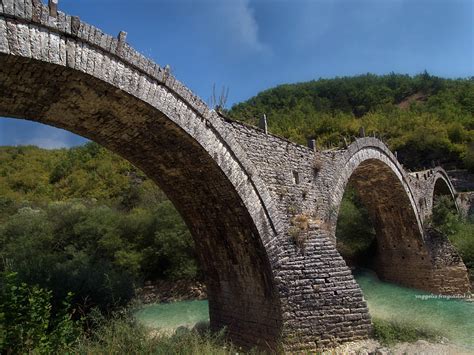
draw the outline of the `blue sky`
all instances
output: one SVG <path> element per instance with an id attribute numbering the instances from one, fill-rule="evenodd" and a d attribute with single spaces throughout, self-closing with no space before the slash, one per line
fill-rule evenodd
<path id="1" fill-rule="evenodd" d="M 59 0 L 60 10 L 77 16 L 111 34 L 116 34 L 121 30 L 128 32 L 127 42 L 162 66 L 169 64 L 177 77 L 207 102 L 211 94 L 214 83 L 218 89 L 224 86 L 229 88 L 228 105 L 248 99 L 262 90 L 279 84 L 310 80 L 318 78 L 360 74 L 369 72 L 379 74 L 392 72 L 414 74 L 427 70 L 431 74 L 446 77 L 465 77 L 474 75 L 474 6 L 471 0 L 81 0 Z M 34 144 L 49 148 L 81 144 L 84 140 L 67 132 L 21 120 L 0 119 L 0 145 Z"/>

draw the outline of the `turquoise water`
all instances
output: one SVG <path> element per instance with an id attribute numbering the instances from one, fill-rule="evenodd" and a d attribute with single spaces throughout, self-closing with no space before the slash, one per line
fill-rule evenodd
<path id="1" fill-rule="evenodd" d="M 370 314 L 374 317 L 390 320 L 408 322 L 414 325 L 435 330 L 459 345 L 474 349 L 474 303 L 455 299 L 449 299 L 416 290 L 406 288 L 379 281 L 373 273 L 364 271 L 356 273 L 356 280 L 362 289 L 369 308 Z"/>
<path id="2" fill-rule="evenodd" d="M 390 320 L 409 322 L 413 325 L 436 330 L 456 344 L 474 349 L 474 303 L 459 300 L 440 298 L 428 298 L 430 294 L 379 281 L 373 273 L 366 271 L 359 271 L 355 278 L 361 287 L 369 307 L 370 314 L 374 317 Z M 148 327 L 170 330 L 183 326 L 191 327 L 199 321 L 209 321 L 208 306 L 207 301 L 185 301 L 181 302 L 148 305 L 136 312 L 136 317 Z"/>
<path id="3" fill-rule="evenodd" d="M 203 321 L 209 321 L 208 302 L 205 300 L 197 300 L 193 301 L 184 301 L 168 303 L 163 303 L 146 305 L 135 313 L 138 320 L 147 326 L 158 329 L 172 330 L 177 328 L 180 326 L 192 327 L 197 323 Z"/>

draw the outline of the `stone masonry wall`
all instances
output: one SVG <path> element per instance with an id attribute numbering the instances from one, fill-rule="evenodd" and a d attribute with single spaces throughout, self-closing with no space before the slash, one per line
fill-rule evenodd
<path id="1" fill-rule="evenodd" d="M 285 222 L 286 229 L 280 237 L 280 241 L 274 247 L 279 259 L 279 264 L 275 266 L 275 277 L 278 283 L 284 323 L 283 335 L 288 350 L 293 351 L 307 349 L 309 344 L 313 349 L 328 347 L 352 339 L 361 339 L 366 338 L 371 328 L 367 306 L 361 292 L 345 262 L 336 250 L 335 245 L 316 208 L 318 202 L 328 200 L 327 191 L 315 188 L 319 170 L 327 158 L 308 149 L 241 123 L 228 121 L 236 131 L 235 135 L 238 141 L 245 146 L 249 157 L 255 164 L 260 175 L 267 185 L 272 196 L 277 202 L 281 220 Z M 320 155 L 321 160 L 319 169 L 315 161 Z M 315 339 L 314 334 L 319 334 Z"/>
<path id="2" fill-rule="evenodd" d="M 382 277 L 411 286 L 442 292 L 458 292 L 463 284 L 462 262 L 452 257 L 449 245 L 436 236 L 428 240 L 423 230 L 423 217 L 417 204 L 418 195 L 405 172 L 382 142 L 368 138 L 360 139 L 343 150 L 316 152 L 249 126 L 227 119 L 209 108 L 166 70 L 142 56 L 126 43 L 126 34 L 122 32 L 114 38 L 72 16 L 50 9 L 38 0 L 0 0 L 0 115 L 28 119 L 66 129 L 94 140 L 127 159 L 141 169 L 163 189 L 185 220 L 193 236 L 202 266 L 206 274 L 212 330 L 226 326 L 230 337 L 238 344 L 276 349 L 281 343 L 286 351 L 323 349 L 346 341 L 367 338 L 371 329 L 370 317 L 361 291 L 335 246 L 335 231 L 340 203 L 347 184 L 352 184 L 359 190 L 376 223 L 379 245 L 377 264 Z M 449 288 L 440 281 L 446 276 L 450 277 Z"/>
<path id="3" fill-rule="evenodd" d="M 311 224 L 330 241 L 335 242 L 335 232 L 339 206 L 347 184 L 351 184 L 357 190 L 363 202 L 370 212 L 377 234 L 377 250 L 375 264 L 378 275 L 385 280 L 428 291 L 450 294 L 463 294 L 469 290 L 466 268 L 453 248 L 445 248 L 444 244 L 430 240 L 430 234 L 425 233 L 417 199 L 423 193 L 429 195 L 428 199 L 432 199 L 435 183 L 439 180 L 440 170 L 436 170 L 437 179 L 428 180 L 428 184 L 421 186 L 430 192 L 420 189 L 421 184 L 412 184 L 412 177 L 407 174 L 388 149 L 382 142 L 372 138 L 360 139 L 346 150 L 315 152 L 273 136 L 239 123 L 232 123 L 239 133 L 235 135 L 249 148 L 249 158 L 255 161 L 274 198 L 279 199 L 282 214 L 286 214 L 291 235 L 294 216 L 306 216 Z M 441 251 L 449 255 L 456 263 L 444 263 L 433 256 Z M 456 275 L 451 283 L 443 276 L 447 274 Z M 298 176 L 297 183 L 294 176 Z"/>
<path id="4" fill-rule="evenodd" d="M 435 196 L 440 195 L 452 196 L 453 201 L 456 201 L 456 192 L 450 180 L 446 171 L 440 167 L 430 169 L 421 171 L 413 172 L 408 175 L 409 181 L 413 189 L 421 216 L 425 220 L 430 217 Z"/>

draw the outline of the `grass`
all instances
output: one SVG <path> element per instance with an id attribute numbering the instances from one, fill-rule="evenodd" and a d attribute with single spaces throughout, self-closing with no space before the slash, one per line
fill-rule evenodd
<path id="1" fill-rule="evenodd" d="M 116 316 L 111 319 L 102 319 L 94 331 L 80 338 L 72 350 L 73 354 L 167 354 L 190 355 L 210 354 L 217 355 L 242 354 L 260 354 L 258 350 L 245 351 L 226 340 L 224 331 L 214 334 L 206 330 L 194 330 L 179 328 L 174 334 L 170 335 L 154 332 L 134 320 L 129 314 Z M 377 319 L 373 319 L 374 327 L 374 338 L 385 346 L 391 346 L 400 342 L 414 342 L 420 339 L 435 341 L 440 338 L 440 333 L 427 329 L 422 329 L 408 324 L 392 321 Z"/>
<path id="2" fill-rule="evenodd" d="M 433 330 L 426 328 L 422 328 L 416 327 L 408 323 L 403 323 L 396 321 L 385 320 L 378 318 L 373 318 L 374 332 L 374 338 L 380 342 L 383 346 L 390 346 L 402 342 L 414 342 L 421 339 L 435 341 L 441 337 L 441 334 Z"/>
<path id="3" fill-rule="evenodd" d="M 212 333 L 207 330 L 193 330 L 182 327 L 177 329 L 175 333 L 171 335 L 153 331 L 137 322 L 130 314 L 126 313 L 109 319 L 102 318 L 98 320 L 98 324 L 93 331 L 79 339 L 72 353 L 77 354 L 167 354 L 190 355 L 211 354 L 215 355 L 240 354 L 244 353 L 242 349 L 230 343 L 225 337 L 225 332 Z M 257 354 L 256 349 L 246 353 Z"/>

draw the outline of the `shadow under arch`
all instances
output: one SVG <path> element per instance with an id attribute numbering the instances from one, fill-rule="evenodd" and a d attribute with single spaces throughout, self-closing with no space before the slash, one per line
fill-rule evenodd
<path id="1" fill-rule="evenodd" d="M 349 174 L 344 186 L 350 186 L 355 190 L 363 205 L 367 210 L 376 234 L 376 240 L 372 266 L 381 279 L 410 287 L 426 289 L 425 282 L 431 271 L 430 256 L 423 239 L 423 234 L 420 229 L 416 206 L 407 192 L 407 187 L 392 165 L 388 164 L 386 159 L 369 158 L 359 162 Z"/>
<path id="2" fill-rule="evenodd" d="M 281 331 L 280 307 L 269 258 L 264 245 L 274 232 L 267 211 L 235 152 L 226 147 L 207 122 L 177 97 L 158 84 L 153 87 L 160 96 L 159 107 L 155 107 L 114 85 L 78 70 L 29 58 L 0 54 L 0 116 L 32 120 L 67 130 L 93 140 L 126 159 L 139 168 L 164 191 L 182 216 L 193 236 L 200 262 L 207 279 L 211 328 L 216 330 L 225 326 L 233 341 L 239 344 L 275 347 Z"/>
<path id="3" fill-rule="evenodd" d="M 454 206 L 457 212 L 459 212 L 459 208 L 457 202 L 456 196 L 456 192 L 447 174 L 443 169 L 437 168 L 434 173 L 434 182 L 432 194 L 432 199 L 431 203 L 433 207 L 437 199 L 442 196 L 447 196 L 451 198 Z"/>
<path id="4" fill-rule="evenodd" d="M 392 282 L 430 292 L 445 294 L 463 294 L 470 291 L 470 286 L 466 267 L 448 239 L 425 227 L 421 207 L 417 206 L 415 191 L 410 183 L 410 177 L 384 143 L 374 138 L 361 138 L 349 146 L 342 154 L 340 163 L 342 167 L 334 179 L 335 188 L 332 196 L 330 209 L 335 211 L 331 220 L 331 234 L 335 236 L 337 217 L 344 192 L 349 183 L 357 190 L 364 205 L 367 209 L 376 232 L 377 244 L 374 260 L 374 268 L 380 278 Z"/>

